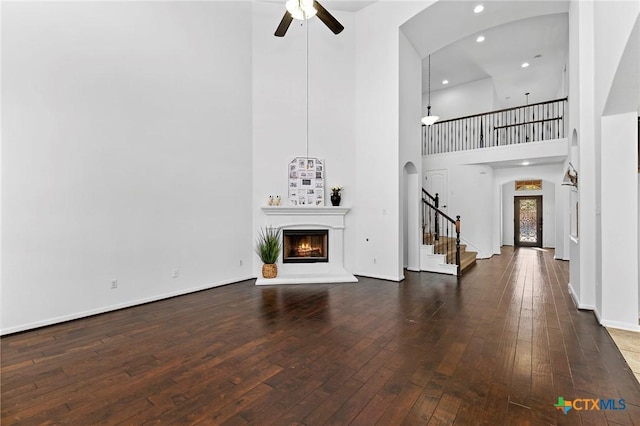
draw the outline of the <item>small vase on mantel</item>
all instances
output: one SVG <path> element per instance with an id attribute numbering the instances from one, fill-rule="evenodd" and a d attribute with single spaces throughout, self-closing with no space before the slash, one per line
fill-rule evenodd
<path id="1" fill-rule="evenodd" d="M 331 188 L 332 193 L 331 194 L 330 199 L 333 206 L 339 206 L 341 201 L 341 190 L 344 188 L 341 186 L 335 186 Z"/>
<path id="2" fill-rule="evenodd" d="M 341 192 L 342 187 L 333 187 L 330 199 L 333 206 L 339 206 L 341 201 L 341 195 L 340 190 Z"/>

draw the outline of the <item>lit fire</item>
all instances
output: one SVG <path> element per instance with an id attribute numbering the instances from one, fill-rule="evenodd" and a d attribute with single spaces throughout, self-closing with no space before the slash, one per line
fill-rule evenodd
<path id="1" fill-rule="evenodd" d="M 307 255 L 314 252 L 320 252 L 320 247 L 312 247 L 311 244 L 307 243 L 308 242 L 303 242 L 297 246 L 297 250 L 298 254 L 302 256 Z"/>

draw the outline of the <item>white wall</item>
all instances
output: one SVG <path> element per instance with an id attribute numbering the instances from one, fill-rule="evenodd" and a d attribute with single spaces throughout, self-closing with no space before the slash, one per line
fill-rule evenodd
<path id="1" fill-rule="evenodd" d="M 640 14 L 640 2 L 636 1 L 615 0 L 613 1 L 597 1 L 593 3 L 594 11 L 594 33 L 595 37 L 594 46 L 596 82 L 595 87 L 595 99 L 598 113 L 602 113 L 610 92 L 626 47 Z M 638 62 L 632 64 L 633 74 L 628 76 L 630 80 L 620 82 L 637 89 L 638 72 L 637 72 Z M 637 47 L 637 38 L 632 41 Z M 636 112 L 637 104 L 632 109 Z"/>
<path id="2" fill-rule="evenodd" d="M 251 217 L 251 36 L 250 3 L 104 2 L 10 2 L 2 4 L 2 246 L 1 330 L 6 333 L 252 277 L 252 242 Z M 118 289 L 111 290 L 111 281 L 118 279 Z M 173 268 L 179 268 L 179 278 L 172 278 Z"/>
<path id="3" fill-rule="evenodd" d="M 616 176 L 621 173 L 620 166 L 635 156 L 636 141 L 631 141 L 628 133 L 623 138 L 624 149 L 615 148 L 610 152 L 611 137 L 616 133 L 609 127 L 618 119 L 613 117 L 630 110 L 637 113 L 638 95 L 633 93 L 638 86 L 637 62 L 625 63 L 624 56 L 630 42 L 637 46 L 637 26 L 640 9 L 640 3 L 619 1 L 605 2 L 588 2 L 572 1 L 570 8 L 570 29 L 569 98 L 572 104 L 570 114 L 570 129 L 577 132 L 579 160 L 579 238 L 572 241 L 571 262 L 579 262 L 578 274 L 572 266 L 571 287 L 578 306 L 582 308 L 593 308 L 602 324 L 637 330 L 638 297 L 629 297 L 629 287 L 633 287 L 632 294 L 637 295 L 637 272 L 621 288 L 611 282 L 616 276 L 612 269 L 610 247 L 607 242 L 620 220 L 611 222 L 609 210 L 613 207 L 618 211 L 619 205 L 606 205 L 612 195 L 618 194 L 613 186 L 632 188 L 636 181 L 635 176 L 631 184 L 626 178 L 613 184 L 607 176 Z M 635 105 L 629 109 L 628 94 L 636 98 Z M 634 317 L 621 320 L 620 315 L 627 315 L 631 310 L 635 310 Z M 608 114 L 613 114 L 611 119 L 602 117 L 605 107 L 609 108 Z M 636 233 L 626 235 L 633 240 L 639 238 Z M 580 251 L 578 256 L 573 256 L 576 248 Z M 630 53 L 637 58 L 637 49 Z M 638 246 L 634 240 L 631 245 Z"/>
<path id="4" fill-rule="evenodd" d="M 282 4 L 255 2 L 253 8 L 253 163 L 254 178 L 253 183 L 253 232 L 265 224 L 266 218 L 259 207 L 266 205 L 269 195 L 280 195 L 286 205 L 288 189 L 288 164 L 295 156 L 307 156 L 306 86 L 307 28 L 294 20 L 284 38 L 274 37 L 273 34 L 285 10 Z M 355 33 L 352 13 L 331 12 L 346 28 L 336 36 L 318 19 L 309 20 L 308 70 L 309 74 L 309 123 L 308 155 L 325 160 L 325 205 L 330 205 L 330 186 L 343 185 L 341 206 L 355 208 L 345 217 L 345 267 L 353 272 L 355 260 L 355 237 L 357 222 L 354 217 L 357 193 L 355 166 L 356 158 L 356 132 L 354 112 L 355 98 Z M 258 275 L 261 263 L 254 254 L 254 273 Z"/>
<path id="5" fill-rule="evenodd" d="M 431 98 L 432 114 L 440 116 L 440 120 L 445 120 L 483 113 L 494 110 L 494 87 L 492 78 L 483 79 L 455 86 L 434 91 L 432 86 Z M 423 97 L 423 115 L 426 115 L 428 100 L 428 94 L 424 92 Z"/>
<path id="6" fill-rule="evenodd" d="M 628 328 L 632 325 L 639 330 L 638 323 L 638 267 L 636 262 L 638 258 L 637 223 L 638 212 L 637 183 L 637 141 L 637 112 L 602 117 L 602 142 L 607 146 L 602 151 L 602 237 L 602 286 L 601 305 L 597 305 L 605 325 Z"/>
<path id="7" fill-rule="evenodd" d="M 637 297 L 630 299 L 628 291 L 637 292 L 637 285 L 628 283 L 624 285 L 635 289 L 626 291 L 618 291 L 616 296 L 612 296 L 612 289 L 621 290 L 609 281 L 616 276 L 612 269 L 610 253 L 605 252 L 607 236 L 615 233 L 613 224 L 602 213 L 608 209 L 604 204 L 610 194 L 604 193 L 611 190 L 612 182 L 607 180 L 607 176 L 620 174 L 620 165 L 628 161 L 635 151 L 635 140 L 629 144 L 630 136 L 629 131 L 618 143 L 627 140 L 626 149 L 617 149 L 618 165 L 611 152 L 607 152 L 611 143 L 609 136 L 618 134 L 610 128 L 605 129 L 605 119 L 598 119 L 604 114 L 607 101 L 615 105 L 617 100 L 611 98 L 612 89 L 618 72 L 625 49 L 640 14 L 640 3 L 636 2 L 594 2 L 594 9 L 594 89 L 596 176 L 599 184 L 596 189 L 596 308 L 603 324 L 626 328 L 640 329 L 636 318 L 630 321 L 629 311 L 635 311 L 634 317 L 637 317 L 638 306 L 635 302 Z M 618 81 L 618 86 L 627 87 L 631 90 L 638 87 L 637 82 L 637 62 L 632 65 L 633 73 L 625 76 L 633 81 Z M 637 233 L 630 233 L 631 239 L 637 238 Z M 620 121 L 612 118 L 608 123 Z M 616 22 L 616 26 L 611 26 L 611 22 Z M 623 181 L 630 184 L 628 178 Z"/>
<path id="8" fill-rule="evenodd" d="M 458 214 L 461 218 L 461 238 L 466 244 L 470 245 L 469 250 L 478 251 L 478 258 L 490 258 L 493 254 L 491 243 L 494 232 L 499 231 L 493 227 L 493 180 L 494 171 L 489 165 L 451 165 L 448 174 L 449 183 L 448 188 L 449 193 L 447 210 L 450 217 L 455 220 Z"/>
<path id="9" fill-rule="evenodd" d="M 578 308 L 595 308 L 596 302 L 596 170 L 596 160 L 594 114 L 594 54 L 593 3 L 574 0 L 570 2 L 569 15 L 569 111 L 569 133 L 576 132 L 578 143 L 578 164 L 574 163 L 578 171 L 579 178 L 578 201 L 580 210 L 578 222 L 579 238 L 571 241 L 571 261 L 572 259 L 570 282 Z"/>
<path id="10" fill-rule="evenodd" d="M 399 133 L 399 142 L 400 154 L 399 169 L 402 173 L 401 207 L 402 237 L 399 266 L 406 266 L 411 270 L 419 270 L 419 253 L 421 241 L 420 205 L 422 176 L 421 171 L 421 98 L 422 72 L 421 59 L 402 31 L 399 40 L 400 44 L 399 59 L 400 74 L 399 85 L 400 90 Z M 403 276 L 403 271 L 399 270 L 399 275 Z"/>
<path id="11" fill-rule="evenodd" d="M 446 212 L 454 221 L 459 214 L 461 218 L 461 238 L 470 251 L 477 251 L 480 258 L 488 258 L 493 255 L 492 240 L 495 229 L 498 233 L 500 228 L 494 228 L 493 221 L 494 215 L 493 168 L 487 165 L 465 164 L 465 156 L 459 152 L 441 155 L 424 157 L 423 161 L 424 175 L 428 176 L 430 171 L 445 170 L 446 181 L 442 186 L 446 189 L 447 195 L 441 194 L 441 205 L 446 204 Z"/>
<path id="12" fill-rule="evenodd" d="M 400 178 L 402 171 L 400 164 L 399 126 L 400 78 L 399 61 L 400 53 L 399 28 L 401 24 L 424 8 L 429 2 L 377 2 L 359 11 L 355 17 L 356 47 L 356 92 L 355 115 L 356 137 L 356 159 L 357 193 L 353 215 L 357 222 L 356 239 L 356 274 L 400 281 L 402 264 L 399 254 L 401 250 L 400 215 Z M 419 132 L 420 122 L 415 124 Z"/>

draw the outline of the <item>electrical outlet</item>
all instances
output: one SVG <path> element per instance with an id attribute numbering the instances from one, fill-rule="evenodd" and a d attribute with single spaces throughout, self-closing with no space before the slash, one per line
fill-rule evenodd
<path id="1" fill-rule="evenodd" d="M 111 289 L 117 289 L 118 287 L 118 281 L 119 280 L 115 279 L 111 281 Z"/>
<path id="2" fill-rule="evenodd" d="M 172 277 L 174 278 L 178 278 L 179 276 L 179 270 L 180 269 L 177 268 L 173 269 Z"/>
<path id="3" fill-rule="evenodd" d="M 377 259 L 375 258 L 373 258 L 373 263 L 376 264 L 377 263 Z"/>
<path id="4" fill-rule="evenodd" d="M 243 266 L 243 260 L 241 260 L 243 259 L 239 260 L 239 266 Z"/>

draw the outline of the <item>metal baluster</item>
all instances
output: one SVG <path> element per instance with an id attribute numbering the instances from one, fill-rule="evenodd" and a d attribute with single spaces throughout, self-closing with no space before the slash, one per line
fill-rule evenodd
<path id="1" fill-rule="evenodd" d="M 495 126 L 495 114 L 491 114 L 490 121 L 490 127 L 488 128 L 488 132 L 490 139 L 491 146 L 495 146 L 495 142 L 493 133 L 491 130 L 491 128 Z"/>
<path id="2" fill-rule="evenodd" d="M 536 125 L 537 124 L 533 123 L 529 126 L 531 126 L 531 141 L 536 141 L 535 135 L 536 135 L 535 127 Z M 536 107 L 532 107 L 534 108 L 531 108 L 532 119 L 530 120 L 533 122 L 535 122 L 536 112 Z"/>
<path id="3" fill-rule="evenodd" d="M 460 215 L 456 216 L 455 228 L 456 232 L 456 257 L 457 273 L 459 277 L 461 274 L 461 269 L 460 248 L 460 227 L 461 229 Z"/>
<path id="4" fill-rule="evenodd" d="M 509 144 L 510 146 L 513 142 L 514 137 L 516 129 L 516 127 L 515 126 L 511 126 L 510 128 L 509 126 Z M 509 124 L 513 124 L 514 122 L 515 111 L 511 110 L 510 112 L 509 110 Z"/>
<path id="5" fill-rule="evenodd" d="M 562 132 L 562 136 L 563 138 L 567 136 L 566 135 L 564 124 L 564 112 L 565 114 L 564 108 L 565 106 L 564 101 L 559 101 L 561 102 L 560 107 L 562 111 L 561 114 L 561 118 L 559 121 L 559 125 L 561 126 Z"/>
<path id="6" fill-rule="evenodd" d="M 445 249 L 444 249 L 446 254 L 445 257 L 445 262 L 448 263 L 449 242 L 449 226 L 446 226 L 445 228 L 446 238 Z"/>
<path id="7" fill-rule="evenodd" d="M 458 129 L 460 120 L 456 120 L 452 125 L 452 147 L 453 151 L 458 151 L 459 149 Z"/>
<path id="8" fill-rule="evenodd" d="M 473 117 L 475 118 L 470 119 L 468 123 L 468 137 L 465 142 L 466 142 L 466 149 L 473 149 L 473 143 L 476 138 L 477 121 L 477 117 Z"/>
<path id="9" fill-rule="evenodd" d="M 547 132 L 547 138 L 549 139 L 553 139 L 553 135 L 551 125 L 552 127 L 552 122 L 548 120 L 545 124 Z M 550 112 L 549 114 L 550 109 L 549 105 L 545 105 L 545 118 L 550 118 Z"/>
<path id="10" fill-rule="evenodd" d="M 422 201 L 421 208 L 421 214 L 422 232 L 422 236 L 421 241 L 422 239 L 422 244 L 425 244 L 425 229 L 426 219 L 425 212 L 424 193 L 422 196 L 423 203 Z"/>
<path id="11" fill-rule="evenodd" d="M 560 110 L 558 107 L 557 101 L 552 104 L 553 106 L 554 112 L 553 116 L 556 117 L 557 117 Z M 560 137 L 560 127 L 558 124 L 558 120 L 553 120 L 554 123 L 556 123 L 556 139 L 559 139 Z"/>

